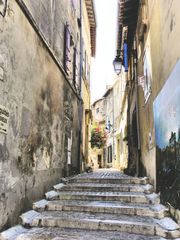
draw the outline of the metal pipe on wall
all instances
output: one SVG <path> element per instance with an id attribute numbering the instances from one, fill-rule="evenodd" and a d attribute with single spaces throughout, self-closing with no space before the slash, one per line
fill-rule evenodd
<path id="1" fill-rule="evenodd" d="M 79 0 L 80 8 L 80 14 L 79 19 L 80 25 L 79 23 L 80 29 L 80 61 L 79 78 L 79 93 L 80 97 L 79 104 L 79 138 L 78 155 L 78 171 L 81 172 L 82 170 L 82 155 L 81 151 L 82 139 L 82 125 L 83 109 L 82 92 L 82 76 L 83 58 L 83 44 L 82 27 L 82 1 L 84 0 Z"/>

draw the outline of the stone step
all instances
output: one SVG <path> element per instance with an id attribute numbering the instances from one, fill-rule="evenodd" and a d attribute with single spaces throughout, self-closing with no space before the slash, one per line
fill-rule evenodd
<path id="1" fill-rule="evenodd" d="M 33 209 L 39 212 L 46 211 L 44 210 L 55 211 L 74 211 L 83 212 L 100 213 L 104 213 L 119 214 L 128 215 L 147 216 L 154 217 L 159 219 L 168 216 L 168 209 L 166 209 L 163 205 L 159 204 L 155 205 L 135 204 L 125 204 L 115 201 L 111 202 L 97 201 L 68 201 L 64 200 L 48 201 L 44 199 L 33 204 Z"/>
<path id="2" fill-rule="evenodd" d="M 149 184 L 144 185 L 128 184 L 107 184 L 89 183 L 73 183 L 65 185 L 63 184 L 59 184 L 54 186 L 54 190 L 59 191 L 85 191 L 102 192 L 137 192 L 152 193 L 153 191 L 153 186 Z"/>
<path id="3" fill-rule="evenodd" d="M 20 225 L 17 225 L 17 226 L 10 228 L 9 229 L 5 231 L 0 233 L 0 240 L 16 240 L 19 235 L 23 234 L 28 232 L 28 229 L 25 228 Z"/>
<path id="4" fill-rule="evenodd" d="M 159 220 L 148 217 L 130 216 L 118 214 L 98 214 L 74 212 L 54 211 L 45 211 L 40 213 L 33 210 L 23 214 L 20 218 L 22 225 L 28 227 L 50 227 L 71 228 L 82 229 L 97 230 L 101 230 L 116 231 L 137 234 L 141 233 L 141 234 L 153 236 L 159 236 L 167 238 L 176 238 L 180 237 L 179 225 L 177 225 L 171 218 L 166 218 Z"/>
<path id="5" fill-rule="evenodd" d="M 0 234 L 0 239 L 3 240 L 56 240 L 54 239 L 61 240 L 90 240 L 88 239 L 95 240 L 122 240 L 126 239 L 137 240 L 165 240 L 165 238 L 156 236 L 148 236 L 136 234 L 130 234 L 121 232 L 113 231 L 109 231 L 89 230 L 77 229 L 55 228 L 43 228 L 45 227 L 39 228 L 27 229 L 20 226 L 16 226 Z"/>
<path id="6" fill-rule="evenodd" d="M 63 191 L 59 192 L 53 191 L 49 192 L 45 194 L 47 200 L 74 200 L 101 201 L 117 201 L 129 203 L 133 202 L 134 203 L 143 203 L 147 204 L 154 203 L 160 203 L 159 195 L 153 193 L 153 194 L 136 193 L 132 192 L 94 192 L 86 191 L 88 192 L 68 191 Z"/>
<path id="7" fill-rule="evenodd" d="M 85 176 L 80 177 L 80 176 L 72 178 L 67 182 L 72 183 L 102 183 L 107 184 L 105 183 L 114 184 L 143 184 L 141 185 L 148 184 L 149 182 L 149 178 L 145 177 L 141 178 L 131 177 L 127 176 L 123 177 L 112 178 L 112 177 L 101 178 L 95 177 L 89 177 L 89 175 L 88 174 L 86 178 Z"/>

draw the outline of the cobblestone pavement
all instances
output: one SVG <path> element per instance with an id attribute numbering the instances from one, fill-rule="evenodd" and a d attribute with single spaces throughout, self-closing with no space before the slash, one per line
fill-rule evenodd
<path id="1" fill-rule="evenodd" d="M 149 178 L 143 178 L 131 177 L 113 169 L 105 169 L 94 172 L 82 174 L 68 179 L 62 179 L 61 183 L 55 185 L 53 190 L 45 194 L 45 199 L 39 201 L 33 204 L 33 210 L 25 213 L 20 216 L 20 221 L 21 225 L 15 226 L 0 234 L 0 240 L 45 240 L 49 239 L 58 240 L 72 239 L 73 240 L 123 240 L 127 239 L 134 240 L 154 240 L 173 239 L 180 240 L 180 233 L 178 224 L 173 221 L 169 216 L 168 210 L 160 202 L 159 196 L 153 192 L 153 188 L 149 183 Z"/>

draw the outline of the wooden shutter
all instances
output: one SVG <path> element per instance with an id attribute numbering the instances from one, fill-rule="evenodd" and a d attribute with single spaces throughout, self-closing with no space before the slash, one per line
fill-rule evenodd
<path id="1" fill-rule="evenodd" d="M 67 24 L 65 25 L 64 36 L 64 68 L 67 74 L 69 74 L 70 68 L 69 66 L 70 62 L 70 46 L 71 36 L 69 28 L 69 25 Z"/>
<path id="2" fill-rule="evenodd" d="M 73 83 L 76 87 L 77 85 L 78 71 L 78 54 L 76 46 L 74 49 L 73 65 Z"/>

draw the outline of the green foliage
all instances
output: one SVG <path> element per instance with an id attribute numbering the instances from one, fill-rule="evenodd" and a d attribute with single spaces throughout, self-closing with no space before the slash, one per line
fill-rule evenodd
<path id="1" fill-rule="evenodd" d="M 104 147 L 106 139 L 105 133 L 100 129 L 98 128 L 94 128 L 93 130 L 92 128 L 91 135 L 91 148 L 99 148 L 99 149 Z"/>

